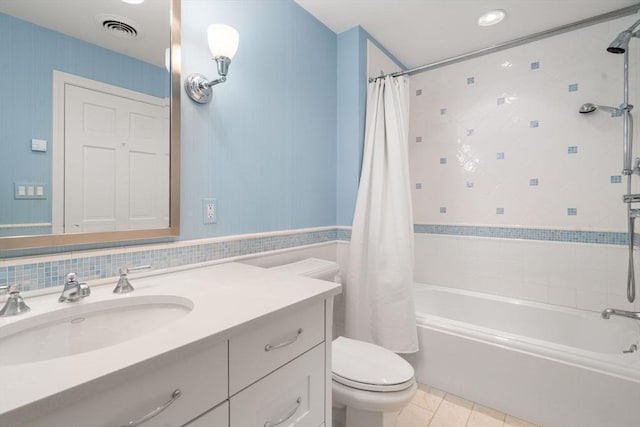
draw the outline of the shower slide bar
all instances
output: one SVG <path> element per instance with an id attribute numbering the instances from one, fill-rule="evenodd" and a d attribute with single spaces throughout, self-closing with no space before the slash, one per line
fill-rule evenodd
<path id="1" fill-rule="evenodd" d="M 369 83 L 388 76 L 395 77 L 405 75 L 411 75 L 454 64 L 485 55 L 501 51 L 546 38 L 600 23 L 634 14 L 640 11 L 640 4 L 637 4 L 609 12 L 543 31 L 498 44 L 427 64 L 413 68 L 384 75 L 369 78 Z"/>

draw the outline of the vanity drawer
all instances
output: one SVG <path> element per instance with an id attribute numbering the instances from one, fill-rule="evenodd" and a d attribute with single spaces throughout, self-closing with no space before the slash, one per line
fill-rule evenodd
<path id="1" fill-rule="evenodd" d="M 260 427 L 280 425 L 290 427 L 319 427 L 324 421 L 325 387 L 324 344 L 320 344 L 314 348 L 236 395 L 230 399 L 230 422 L 232 426 L 253 427 Z"/>
<path id="2" fill-rule="evenodd" d="M 131 421 L 138 420 L 155 409 L 167 403 L 175 396 L 174 391 L 179 388 L 181 395 L 162 412 L 142 424 L 144 427 L 181 426 L 227 399 L 227 341 L 213 346 L 196 345 L 187 349 L 183 349 L 108 376 L 104 381 L 100 380 L 62 394 L 58 402 L 49 402 L 43 405 L 53 410 L 51 412 L 43 411 L 38 413 L 38 419 L 28 421 L 24 418 L 16 425 L 51 427 L 74 426 L 110 427 L 125 426 Z"/>
<path id="3" fill-rule="evenodd" d="M 276 319 L 230 339 L 229 344 L 229 392 L 231 396 L 324 340 L 324 302 L 322 301 Z"/>

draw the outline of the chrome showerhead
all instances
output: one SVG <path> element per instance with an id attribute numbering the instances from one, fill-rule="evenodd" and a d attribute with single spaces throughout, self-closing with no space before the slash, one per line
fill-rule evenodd
<path id="1" fill-rule="evenodd" d="M 629 29 L 622 32 L 617 36 L 607 49 L 608 52 L 616 54 L 620 54 L 625 53 L 628 47 L 630 40 L 633 36 L 633 32 Z"/>
<path id="2" fill-rule="evenodd" d="M 599 109 L 608 112 L 612 114 L 621 114 L 622 110 L 619 108 L 607 106 L 592 104 L 594 103 L 586 103 L 581 105 L 579 109 L 579 113 L 583 114 L 587 114 L 595 111 Z"/>
<path id="3" fill-rule="evenodd" d="M 597 108 L 597 106 L 591 103 L 586 103 L 582 105 L 581 105 L 579 109 L 579 113 L 584 114 L 590 113 L 596 110 Z"/>

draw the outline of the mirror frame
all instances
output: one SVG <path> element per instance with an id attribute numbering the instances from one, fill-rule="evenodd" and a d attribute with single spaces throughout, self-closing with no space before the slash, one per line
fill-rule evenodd
<path id="1" fill-rule="evenodd" d="M 0 237 L 0 251 L 70 246 L 75 245 L 85 245 L 143 240 L 174 237 L 179 236 L 180 226 L 180 124 L 181 67 L 180 59 L 181 11 L 181 0 L 171 0 L 170 5 L 171 58 L 170 123 L 170 222 L 168 228 L 79 233 Z"/>

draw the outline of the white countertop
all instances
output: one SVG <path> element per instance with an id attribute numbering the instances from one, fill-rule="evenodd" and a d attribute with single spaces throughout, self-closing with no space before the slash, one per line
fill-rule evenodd
<path id="1" fill-rule="evenodd" d="M 208 338 L 212 340 L 224 340 L 288 308 L 341 293 L 339 284 L 302 277 L 238 263 L 226 263 L 213 266 L 141 278 L 137 278 L 132 273 L 130 280 L 135 289 L 133 293 L 116 295 L 111 292 L 116 283 L 93 288 L 90 296 L 74 303 L 57 303 L 58 294 L 52 294 L 25 299 L 32 310 L 22 315 L 0 319 L 0 327 L 56 310 L 63 310 L 74 305 L 88 304 L 113 299 L 155 295 L 171 295 L 183 297 L 192 301 L 194 306 L 190 313 L 147 334 L 108 347 L 64 357 L 35 362 L 0 366 L 0 416 L 4 414 L 165 353 Z"/>

